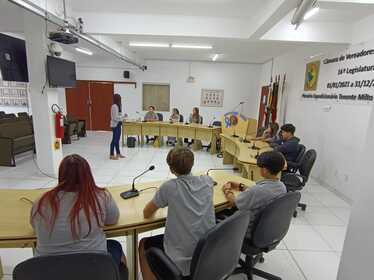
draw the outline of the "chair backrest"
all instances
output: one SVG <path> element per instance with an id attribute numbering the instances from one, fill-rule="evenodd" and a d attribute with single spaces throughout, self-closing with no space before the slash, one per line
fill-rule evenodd
<path id="1" fill-rule="evenodd" d="M 266 127 L 261 127 L 257 129 L 256 137 L 262 137 L 264 132 L 266 129 Z"/>
<path id="2" fill-rule="evenodd" d="M 270 203 L 262 212 L 258 220 L 255 228 L 252 233 L 252 242 L 255 247 L 262 249 L 265 251 L 274 249 L 285 236 L 287 234 L 293 215 L 301 196 L 299 192 L 292 192 L 283 195 Z"/>
<path id="3" fill-rule="evenodd" d="M 212 126 L 221 127 L 222 125 L 221 121 L 214 121 L 212 124 Z"/>
<path id="4" fill-rule="evenodd" d="M 163 115 L 161 113 L 157 113 L 157 114 L 159 121 L 163 121 Z"/>
<path id="5" fill-rule="evenodd" d="M 182 123 L 184 122 L 184 118 L 183 115 L 180 114 L 180 117 L 179 122 L 183 122 Z"/>
<path id="6" fill-rule="evenodd" d="M 213 279 L 217 280 L 224 279 L 233 272 L 238 263 L 244 238 L 249 222 L 249 213 L 242 212 L 238 211 L 237 213 L 218 224 L 201 238 L 196 247 L 193 256 L 191 264 L 191 280 L 200 280 Z"/>
<path id="7" fill-rule="evenodd" d="M 17 112 L 18 118 L 23 119 L 29 119 L 29 114 L 26 112 L 19 112 L 18 114 Z"/>
<path id="8" fill-rule="evenodd" d="M 110 255 L 106 254 L 88 253 L 80 253 L 78 254 L 74 254 L 50 256 L 42 256 L 29 259 L 17 265 L 14 270 L 13 275 L 13 280 L 68 280 L 80 280 L 84 279 L 95 280 L 120 280 L 120 277 L 117 266 Z"/>
<path id="9" fill-rule="evenodd" d="M 306 147 L 304 145 L 300 144 L 298 146 L 298 154 L 295 161 L 297 163 L 301 163 L 302 160 L 305 153 Z"/>
<path id="10" fill-rule="evenodd" d="M 301 174 L 304 178 L 304 182 L 308 182 L 306 181 L 308 180 L 312 169 L 316 159 L 317 155 L 316 151 L 313 149 L 311 149 L 306 152 L 303 157 L 301 163 L 299 170 L 300 176 Z"/>
<path id="11" fill-rule="evenodd" d="M 18 117 L 13 113 L 9 113 L 11 114 L 5 114 L 5 116 L 3 117 L 10 119 L 15 119 Z"/>

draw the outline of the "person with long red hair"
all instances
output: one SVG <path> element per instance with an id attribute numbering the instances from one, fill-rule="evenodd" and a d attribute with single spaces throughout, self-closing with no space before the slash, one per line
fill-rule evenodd
<path id="1" fill-rule="evenodd" d="M 105 226 L 116 224 L 119 218 L 119 209 L 111 195 L 106 189 L 98 187 L 95 183 L 89 164 L 84 158 L 76 154 L 65 156 L 59 167 L 58 182 L 56 187 L 45 193 L 34 203 L 31 211 L 30 222 L 36 233 L 37 239 L 36 256 L 49 255 L 55 255 L 87 252 L 110 253 L 116 263 L 127 271 L 126 264 L 126 259 L 120 243 L 114 240 L 106 240 L 103 228 Z"/>

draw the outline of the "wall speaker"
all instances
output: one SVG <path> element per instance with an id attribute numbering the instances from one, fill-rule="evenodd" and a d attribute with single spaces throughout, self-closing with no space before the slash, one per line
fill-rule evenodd
<path id="1" fill-rule="evenodd" d="M 130 71 L 125 71 L 124 70 L 123 75 L 125 79 L 129 79 L 130 77 Z"/>

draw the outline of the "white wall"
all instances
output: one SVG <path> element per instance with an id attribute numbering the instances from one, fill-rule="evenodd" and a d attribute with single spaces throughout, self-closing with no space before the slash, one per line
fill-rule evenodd
<path id="1" fill-rule="evenodd" d="M 147 61 L 148 70 L 144 72 L 132 69 L 132 81 L 136 81 L 138 84 L 136 91 L 138 96 L 138 100 L 132 104 L 128 104 L 124 101 L 125 110 L 132 111 L 140 110 L 139 106 L 142 98 L 142 83 L 169 83 L 171 91 L 171 108 L 177 107 L 184 116 L 188 117 L 194 106 L 198 106 L 204 119 L 204 123 L 208 124 L 214 116 L 218 119 L 225 113 L 234 108 L 241 100 L 246 102 L 243 108 L 243 113 L 248 116 L 253 118 L 257 118 L 261 65 L 251 64 L 206 63 L 200 62 L 193 62 L 191 68 L 191 73 L 196 79 L 196 83 L 187 83 L 186 80 L 189 75 L 188 68 L 189 62 L 163 61 Z M 77 72 L 77 78 L 84 80 L 100 80 L 123 81 L 122 75 L 124 69 L 78 67 Z M 200 107 L 201 88 L 224 89 L 224 108 L 216 108 Z M 169 112 L 163 112 L 164 118 L 168 118 L 170 114 Z"/>
<path id="2" fill-rule="evenodd" d="M 301 95 L 304 91 L 304 79 L 306 63 L 310 62 L 310 56 L 320 53 L 327 57 L 334 54 L 345 53 L 346 50 L 332 47 L 323 49 L 306 49 L 281 56 L 274 59 L 274 65 L 273 74 L 280 75 L 287 74 L 287 79 L 285 91 L 287 98 L 286 122 L 294 123 L 297 129 L 296 134 L 301 138 L 301 142 L 309 149 L 313 148 L 317 150 L 317 161 L 312 174 L 320 182 L 335 189 L 348 198 L 353 200 L 362 181 L 355 176 L 362 163 L 361 158 L 368 125 L 368 121 L 372 106 L 365 104 L 356 104 L 345 102 L 302 100 Z M 325 81 L 333 76 L 331 73 L 323 73 L 321 65 L 320 79 L 317 92 L 324 92 Z M 369 48 L 374 46 L 374 42 L 370 42 L 363 45 L 349 47 L 349 53 L 356 49 Z M 332 106 L 331 111 L 325 112 L 324 108 L 327 104 Z M 268 84 L 268 78 L 261 82 L 261 84 Z M 363 93 L 353 89 L 352 94 Z M 368 64 L 374 64 L 372 57 Z M 269 63 L 263 67 L 269 69 Z M 311 59 L 313 60 L 320 59 L 322 57 Z"/>

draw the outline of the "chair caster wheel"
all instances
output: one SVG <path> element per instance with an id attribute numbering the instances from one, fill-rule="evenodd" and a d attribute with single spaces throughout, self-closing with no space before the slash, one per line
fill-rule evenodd
<path id="1" fill-rule="evenodd" d="M 296 210 L 293 214 L 293 217 L 296 218 L 298 214 Z"/>
<path id="2" fill-rule="evenodd" d="M 260 263 L 264 263 L 265 261 L 264 257 L 260 257 L 259 262 Z"/>

